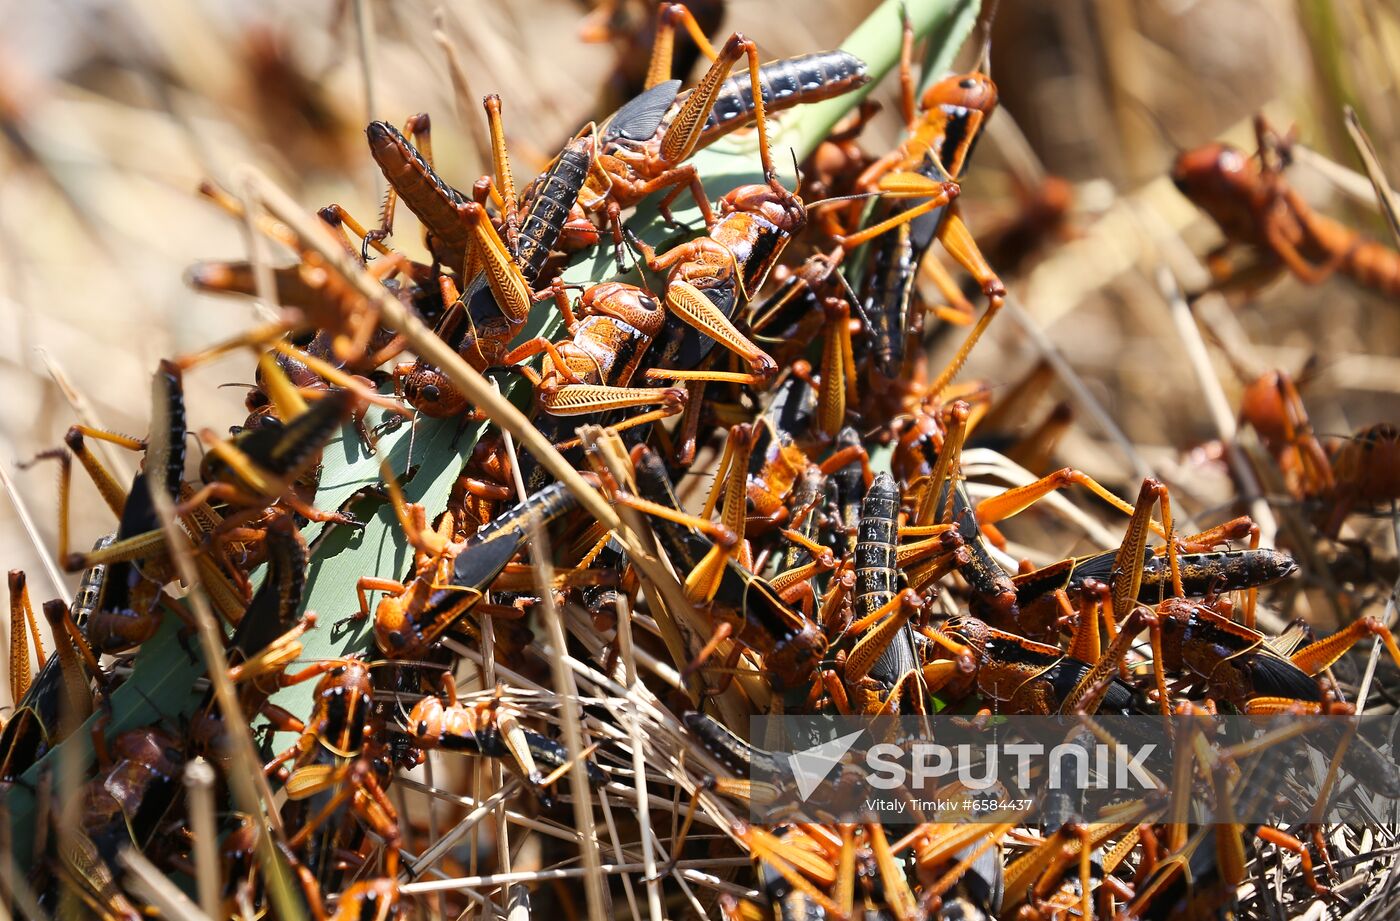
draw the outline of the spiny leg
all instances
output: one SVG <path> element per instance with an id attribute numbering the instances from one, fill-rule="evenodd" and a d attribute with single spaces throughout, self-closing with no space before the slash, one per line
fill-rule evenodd
<path id="1" fill-rule="evenodd" d="M 1158 480 L 1145 477 L 1126 532 L 1114 561 L 1111 583 L 1113 606 L 1113 621 L 1115 626 L 1122 623 L 1137 602 L 1142 579 L 1148 529 L 1151 523 L 1151 511 L 1159 497 L 1165 493 L 1165 487 Z"/>
<path id="2" fill-rule="evenodd" d="M 1367 636 L 1374 636 L 1379 638 L 1396 664 L 1400 667 L 1400 649 L 1390 629 L 1375 618 L 1368 616 L 1352 623 L 1334 635 L 1316 641 L 1295 652 L 1290 658 L 1294 665 L 1310 675 L 1316 675 L 1333 664 L 1358 641 Z"/>
<path id="3" fill-rule="evenodd" d="M 31 636 L 38 667 L 41 671 L 47 661 L 36 619 L 27 590 L 27 582 L 24 572 L 20 570 L 10 570 L 8 580 L 11 631 L 10 650 L 10 680 L 11 702 L 17 704 L 22 700 L 31 683 L 32 675 L 28 646 Z"/>
<path id="4" fill-rule="evenodd" d="M 685 409 L 685 391 L 671 391 L 665 398 L 668 404 L 656 409 L 641 413 L 608 426 L 608 430 L 615 433 L 668 418 Z M 557 450 L 566 451 L 583 445 L 580 437 L 555 444 Z M 682 398 L 680 404 L 673 407 L 672 400 Z"/>
<path id="5" fill-rule="evenodd" d="M 501 104 L 499 95 L 491 94 L 483 98 L 483 105 L 487 114 L 491 143 L 495 183 L 501 199 L 500 204 L 506 242 L 511 253 L 518 252 L 519 217 L 517 195 L 506 146 L 501 114 Z"/>
<path id="6" fill-rule="evenodd" d="M 384 234 L 380 233 L 381 228 L 367 228 L 346 209 L 340 205 L 334 203 L 322 208 L 317 216 L 334 230 L 339 230 L 341 239 L 349 246 L 349 241 L 343 232 L 347 230 L 362 241 L 359 254 L 362 261 L 367 261 L 365 250 L 372 247 L 383 256 L 391 256 L 394 251 L 382 242 Z M 391 186 L 389 194 L 393 194 Z"/>
<path id="7" fill-rule="evenodd" d="M 694 152 L 705 124 L 718 99 L 726 78 L 734 64 L 745 54 L 749 55 L 751 69 L 756 82 L 759 68 L 756 47 L 739 33 L 733 33 L 715 56 L 710 67 L 692 90 L 663 135 L 660 144 L 660 155 L 663 163 L 678 164 L 685 160 Z M 761 110 L 761 86 L 756 90 L 754 101 L 756 110 Z"/>
<path id="8" fill-rule="evenodd" d="M 687 281 L 678 279 L 669 283 L 666 294 L 666 304 L 676 316 L 747 361 L 753 374 L 765 380 L 777 372 L 777 366 L 773 359 L 740 332 L 703 292 Z"/>
<path id="9" fill-rule="evenodd" d="M 582 415 L 639 407 L 662 405 L 667 409 L 666 415 L 673 415 L 683 410 L 686 402 L 686 392 L 677 388 L 634 388 L 587 384 L 568 384 L 543 392 L 540 403 L 547 412 L 559 416 Z"/>
<path id="10" fill-rule="evenodd" d="M 850 306 L 844 298 L 828 297 L 823 302 L 825 333 L 823 342 L 822 377 L 818 395 L 818 418 L 821 431 L 834 438 L 844 422 L 848 403 L 852 405 L 858 402 L 856 368 L 850 326 Z"/>

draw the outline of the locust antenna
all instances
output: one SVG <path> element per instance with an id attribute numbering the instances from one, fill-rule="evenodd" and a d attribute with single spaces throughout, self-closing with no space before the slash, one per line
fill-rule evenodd
<path id="1" fill-rule="evenodd" d="M 993 0 L 987 17 L 984 23 L 984 36 L 982 50 L 975 70 L 989 77 L 991 76 L 990 59 L 990 53 L 992 38 L 992 27 L 998 11 L 1000 0 Z"/>

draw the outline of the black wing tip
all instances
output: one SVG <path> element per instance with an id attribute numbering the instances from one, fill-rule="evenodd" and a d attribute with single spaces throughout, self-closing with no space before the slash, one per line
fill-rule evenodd
<path id="1" fill-rule="evenodd" d="M 1283 697 L 1308 702 L 1321 702 L 1322 697 L 1318 682 L 1287 659 L 1280 656 L 1263 654 L 1254 656 L 1250 669 L 1250 685 L 1255 695 L 1266 697 Z"/>

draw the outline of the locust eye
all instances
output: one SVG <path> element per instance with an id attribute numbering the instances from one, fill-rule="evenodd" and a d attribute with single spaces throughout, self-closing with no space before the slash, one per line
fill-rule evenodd
<path id="1" fill-rule="evenodd" d="M 436 401 L 440 399 L 440 389 L 435 385 L 430 384 L 423 387 L 421 393 L 424 399 L 428 401 Z"/>
<path id="2" fill-rule="evenodd" d="M 978 84 L 976 79 L 968 76 L 959 82 L 959 87 L 965 89 L 974 89 Z"/>

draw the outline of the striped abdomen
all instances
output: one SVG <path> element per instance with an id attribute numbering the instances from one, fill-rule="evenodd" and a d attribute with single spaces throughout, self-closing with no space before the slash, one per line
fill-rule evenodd
<path id="1" fill-rule="evenodd" d="M 873 366 L 885 377 L 893 379 L 898 375 L 905 351 L 905 322 L 906 310 L 913 288 L 917 266 L 922 258 L 923 252 L 916 253 L 910 243 L 910 226 L 905 224 L 871 242 L 861 283 L 860 296 L 869 322 L 864 333 L 869 345 Z"/>
<path id="2" fill-rule="evenodd" d="M 549 169 L 533 185 L 529 207 L 521 223 L 516 261 L 527 284 L 533 288 L 538 281 L 550 252 L 556 245 L 589 171 L 592 151 L 592 141 L 588 136 L 571 140 Z"/>
<path id="3" fill-rule="evenodd" d="M 760 66 L 760 76 L 765 112 L 771 114 L 799 105 L 828 99 L 862 87 L 870 80 L 864 61 L 847 52 L 836 50 L 815 53 L 771 62 Z M 715 106 L 702 129 L 698 144 L 702 147 L 747 124 L 753 119 L 754 108 L 749 74 L 747 70 L 730 77 L 721 87 Z M 671 112 L 677 111 L 689 93 L 681 93 L 673 104 Z M 669 117 L 662 122 L 662 132 L 670 121 Z"/>
<path id="4" fill-rule="evenodd" d="M 891 476 L 881 473 L 873 482 L 862 503 L 855 552 L 855 610 L 858 618 L 867 616 L 892 600 L 896 590 L 895 551 L 896 529 L 896 517 L 900 500 L 898 488 Z"/>
<path id="5" fill-rule="evenodd" d="M 186 459 L 186 441 L 187 423 L 181 370 L 174 362 L 162 359 L 156 377 L 157 407 L 153 417 L 153 425 L 159 420 L 159 437 L 152 437 L 148 443 L 146 468 L 150 470 L 164 470 L 162 485 L 172 500 L 178 500 L 183 482 Z"/>
<path id="6" fill-rule="evenodd" d="M 900 502 L 899 488 L 889 473 L 881 473 L 875 479 L 862 502 L 855 548 L 855 573 L 854 608 L 858 619 L 875 612 L 893 600 L 898 587 L 896 565 L 897 518 Z M 907 672 L 917 666 L 912 633 L 907 625 L 895 634 L 871 667 L 869 676 L 891 688 Z"/>
<path id="7" fill-rule="evenodd" d="M 1296 562 L 1285 553 L 1271 549 L 1243 549 L 1178 555 L 1178 563 L 1185 597 L 1196 597 L 1260 587 L 1282 580 L 1297 570 Z M 1058 587 L 1073 593 L 1080 592 L 1089 580 L 1110 584 L 1117 551 L 1110 551 L 1089 557 L 1077 559 L 1064 582 L 1054 579 L 1036 580 L 1031 576 L 1017 577 L 1018 604 L 1025 606 L 1047 597 Z M 1174 591 L 1168 558 L 1149 554 L 1144 560 L 1138 601 L 1145 604 L 1154 604 L 1172 596 Z"/>

